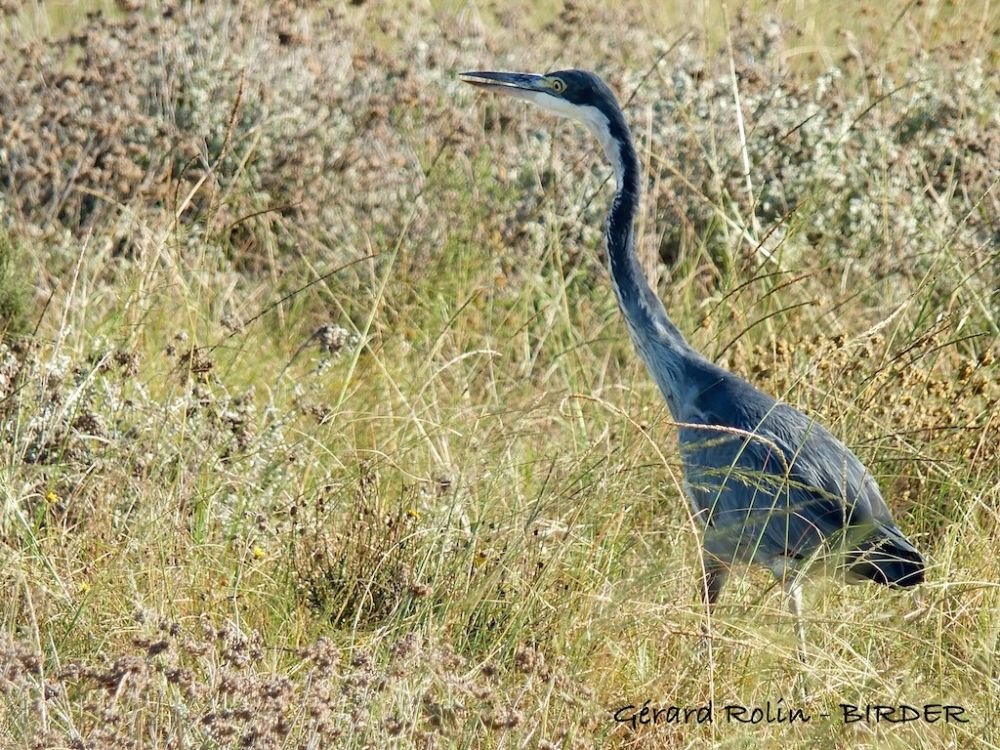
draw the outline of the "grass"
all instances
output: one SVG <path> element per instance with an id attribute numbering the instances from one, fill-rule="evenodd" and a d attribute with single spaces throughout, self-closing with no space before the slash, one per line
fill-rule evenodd
<path id="1" fill-rule="evenodd" d="M 621 14 L 593 5 L 489 13 L 447 3 L 418 10 L 206 6 L 165 5 L 93 19 L 6 20 L 0 77 L 19 83 L 0 91 L 0 251 L 25 281 L 4 272 L 0 310 L 14 310 L 1 350 L 0 581 L 7 605 L 0 621 L 0 747 L 957 747 L 998 745 L 998 592 L 997 245 L 996 26 L 987 4 L 919 5 L 854 14 L 846 4 L 707 7 L 691 15 L 638 2 Z M 541 68 L 557 60 L 600 68 L 626 99 L 648 178 L 638 247 L 676 323 L 703 352 L 821 420 L 871 467 L 900 525 L 929 557 L 930 577 L 917 595 L 817 581 L 807 592 L 810 700 L 799 701 L 793 624 L 768 574 L 736 574 L 712 623 L 711 649 L 702 644 L 698 543 L 681 491 L 675 427 L 630 346 L 600 259 L 606 171 L 581 130 L 459 88 L 454 72 L 474 67 Z M 969 722 L 845 723 L 840 704 L 961 705 Z M 726 722 L 724 705 L 779 706 L 809 713 L 811 722 Z M 642 723 L 648 706 L 716 707 L 713 723 Z M 739 136 L 732 69 L 745 127 Z M 90 77 L 85 61 L 111 61 Z"/>

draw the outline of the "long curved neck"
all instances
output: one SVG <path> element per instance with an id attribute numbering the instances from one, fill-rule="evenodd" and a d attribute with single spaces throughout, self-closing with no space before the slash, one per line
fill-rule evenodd
<path id="1" fill-rule="evenodd" d="M 662 303 L 651 287 L 643 272 L 636 252 L 633 229 L 634 220 L 639 208 L 641 172 L 637 156 L 627 124 L 617 112 L 616 117 L 596 128 L 592 128 L 599 139 L 616 174 L 617 189 L 607 220 L 606 237 L 608 264 L 613 286 L 630 334 L 637 350 L 663 394 L 674 417 L 678 417 L 683 402 L 686 397 L 684 367 L 696 354 L 670 319 Z"/>

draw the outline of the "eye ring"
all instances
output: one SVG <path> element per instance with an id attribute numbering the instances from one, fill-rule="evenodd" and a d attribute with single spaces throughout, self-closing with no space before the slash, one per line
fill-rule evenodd
<path id="1" fill-rule="evenodd" d="M 558 78 L 553 78 L 550 85 L 553 91 L 557 93 L 563 93 L 566 89 L 566 84 L 562 79 Z"/>

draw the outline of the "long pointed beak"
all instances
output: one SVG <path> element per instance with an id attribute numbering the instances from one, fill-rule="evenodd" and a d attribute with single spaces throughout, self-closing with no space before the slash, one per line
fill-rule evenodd
<path id="1" fill-rule="evenodd" d="M 481 89 L 503 94 L 522 97 L 527 93 L 549 92 L 547 79 L 542 75 L 526 73 L 478 71 L 461 73 L 459 77 L 463 81 Z"/>

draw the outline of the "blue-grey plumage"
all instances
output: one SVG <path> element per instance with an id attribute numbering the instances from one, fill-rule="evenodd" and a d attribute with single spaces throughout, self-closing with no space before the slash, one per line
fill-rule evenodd
<path id="1" fill-rule="evenodd" d="M 829 563 L 828 567 L 843 567 L 851 580 L 865 578 L 887 585 L 910 586 L 923 581 L 923 558 L 898 530 L 873 478 L 857 457 L 825 428 L 791 406 L 776 401 L 739 378 L 704 360 L 689 363 L 692 379 L 707 384 L 681 409 L 679 442 L 691 501 L 705 522 L 705 547 L 710 559 L 724 565 L 736 562 L 761 564 L 777 572 L 807 564 Z"/>
<path id="2" fill-rule="evenodd" d="M 678 437 L 687 491 L 693 511 L 703 525 L 706 577 L 703 590 L 711 604 L 716 598 L 733 564 L 760 564 L 782 579 L 807 567 L 845 571 L 849 580 L 870 580 L 890 586 L 913 586 L 924 581 L 923 557 L 898 529 L 872 475 L 849 449 L 822 426 L 788 404 L 778 402 L 743 379 L 708 361 L 689 344 L 670 319 L 642 272 L 634 247 L 633 224 L 640 200 L 640 168 L 627 123 L 612 91 L 598 76 L 587 71 L 569 70 L 542 75 L 519 73 L 479 72 L 462 74 L 462 80 L 482 88 L 528 100 L 548 111 L 583 122 L 598 138 L 616 174 L 617 189 L 608 217 L 605 237 L 612 284 L 631 337 L 679 427 Z"/>

